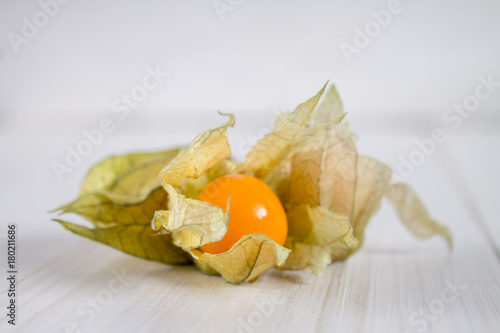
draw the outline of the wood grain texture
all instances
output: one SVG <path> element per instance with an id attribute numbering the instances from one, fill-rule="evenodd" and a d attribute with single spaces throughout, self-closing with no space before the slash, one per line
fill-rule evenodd
<path id="1" fill-rule="evenodd" d="M 467 137 L 458 137 L 450 141 L 450 150 L 454 157 L 454 161 L 458 167 L 458 172 L 464 181 L 458 183 L 463 186 L 467 200 L 470 201 L 471 210 L 476 216 L 479 223 L 483 223 L 495 242 L 496 247 L 500 249 L 500 205 L 498 205 L 498 198 L 500 194 L 500 177 L 498 177 L 498 170 L 500 170 L 500 150 L 491 147 L 500 147 L 500 136 L 492 137 Z"/>
<path id="2" fill-rule="evenodd" d="M 14 329 L 6 324 L 5 317 L 0 323 L 1 332 L 269 332 L 497 332 L 500 325 L 500 262 L 476 222 L 474 212 L 452 184 L 461 180 L 448 175 L 437 157 L 428 162 L 410 179 L 434 216 L 451 227 L 455 241 L 455 249 L 450 253 L 443 240 L 417 241 L 408 234 L 389 205 L 385 204 L 379 214 L 368 226 L 365 247 L 346 261 L 330 265 L 320 277 L 306 272 L 270 271 L 255 283 L 236 286 L 226 284 L 220 277 L 203 275 L 192 266 L 169 266 L 132 257 L 96 243 L 67 234 L 75 240 L 75 244 L 54 256 L 38 269 L 24 273 L 20 270 L 18 324 Z M 34 257 L 41 243 L 24 239 L 21 246 L 30 249 Z M 7 301 L 6 291 L 1 289 L 0 302 L 3 308 Z"/>

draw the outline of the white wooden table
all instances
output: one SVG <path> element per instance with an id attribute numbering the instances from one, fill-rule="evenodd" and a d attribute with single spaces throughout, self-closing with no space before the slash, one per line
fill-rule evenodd
<path id="1" fill-rule="evenodd" d="M 6 224 L 14 222 L 18 224 L 18 251 L 17 316 L 15 328 L 8 324 L 5 314 L 0 315 L 0 332 L 498 332 L 500 325 L 500 261 L 498 250 L 500 244 L 499 205 L 500 169 L 499 136 L 453 136 L 408 179 L 424 200 L 433 215 L 452 229 L 456 247 L 450 252 L 442 239 L 416 241 L 404 228 L 387 202 L 367 228 L 367 240 L 362 250 L 346 261 L 330 265 L 320 277 L 306 272 L 268 271 L 257 283 L 235 286 L 227 284 L 219 277 L 203 275 L 192 266 L 175 267 L 135 258 L 102 245 L 78 237 L 63 230 L 46 211 L 73 198 L 80 180 L 89 165 L 111 152 L 150 146 L 152 136 L 123 136 L 117 132 L 60 185 L 50 170 L 50 160 L 59 157 L 69 137 L 52 136 L 20 138 L 3 137 L 0 146 L 3 155 L 18 158 L 0 166 L 2 217 L 1 233 L 5 236 Z M 371 132 L 366 135 L 353 124 L 360 134 L 359 149 L 396 166 L 399 154 L 407 154 L 413 149 L 413 134 L 402 136 Z M 5 313 L 8 300 L 6 279 L 2 278 L 0 299 L 1 311 Z M 193 133 L 206 126 L 200 126 L 184 136 L 168 137 L 173 143 L 189 141 Z M 1 246 L 2 274 L 6 274 L 5 238 Z M 236 129 L 231 131 L 235 142 L 246 137 Z M 15 154 L 24 150 L 31 154 Z"/>

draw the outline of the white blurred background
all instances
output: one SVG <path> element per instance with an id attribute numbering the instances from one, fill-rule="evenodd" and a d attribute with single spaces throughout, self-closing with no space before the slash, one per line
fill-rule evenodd
<path id="1" fill-rule="evenodd" d="M 449 136 L 450 151 L 467 153 L 457 158 L 463 171 L 480 175 L 469 184 L 485 203 L 483 214 L 497 220 L 493 193 L 499 184 L 497 174 L 486 174 L 500 167 L 498 151 L 500 122 L 500 87 L 489 96 L 454 129 L 442 117 L 455 104 L 473 95 L 481 77 L 500 81 L 500 4 L 498 0 L 304 1 L 223 0 L 175 1 L 91 1 L 73 0 L 63 4 L 54 0 L 28 1 L 0 0 L 0 199 L 2 224 L 18 222 L 21 234 L 35 242 L 38 235 L 46 235 L 40 241 L 40 255 L 60 250 L 63 243 L 75 240 L 51 220 L 47 211 L 74 198 L 83 176 L 90 166 L 109 154 L 141 149 L 156 149 L 188 143 L 199 131 L 224 121 L 215 110 L 236 113 L 237 125 L 230 132 L 234 153 L 239 158 L 260 131 L 265 131 L 275 113 L 294 106 L 312 96 L 329 80 L 337 85 L 353 127 L 360 137 L 360 151 L 383 159 L 397 169 L 400 155 L 407 156 L 415 149 L 414 138 L 427 139 L 435 127 L 445 128 Z M 52 167 L 53 161 L 64 162 L 68 146 L 74 148 L 84 139 L 82 131 L 96 129 L 103 118 L 111 119 L 114 127 L 81 163 L 59 181 Z M 122 118 L 113 109 L 113 104 L 142 84 L 148 69 L 158 68 L 169 74 Z M 427 185 L 433 182 L 427 168 L 434 163 L 446 168 L 455 166 L 447 154 L 436 155 L 419 169 L 411 182 L 418 184 L 420 179 L 427 179 Z M 340 46 L 349 44 L 355 47 L 359 31 L 378 25 L 372 37 L 347 58 Z M 376 21 L 391 8 L 397 8 L 383 24 Z M 481 170 L 486 154 L 490 169 Z M 36 267 L 35 259 L 25 256 L 26 261 Z M 426 178 L 417 178 L 427 170 Z"/>
<path id="2" fill-rule="evenodd" d="M 70 1 L 60 7 L 35 36 L 19 46 L 19 53 L 14 52 L 8 33 L 21 34 L 24 16 L 31 21 L 41 7 L 38 1 L 1 0 L 0 8 L 1 54 L 0 97 L 3 131 L 18 111 L 36 118 L 47 116 L 74 115 L 108 109 L 115 98 L 138 83 L 146 66 L 159 65 L 171 75 L 164 84 L 141 104 L 141 109 L 163 110 L 168 109 L 247 110 L 279 108 L 296 104 L 317 91 L 328 78 L 339 86 L 347 109 L 365 112 L 388 111 L 409 113 L 419 111 L 441 111 L 473 89 L 479 75 L 495 74 L 500 77 L 500 45 L 498 41 L 500 4 L 497 0 L 399 1 L 400 10 L 361 53 L 353 55 L 351 63 L 347 62 L 340 48 L 340 42 L 353 43 L 356 27 L 363 29 L 366 23 L 373 20 L 371 13 L 386 9 L 392 1 L 251 1 L 245 0 L 159 1 Z M 495 110 L 500 102 L 500 93 L 480 106 L 485 110 Z M 214 4 L 219 2 L 231 6 L 220 17 Z"/>

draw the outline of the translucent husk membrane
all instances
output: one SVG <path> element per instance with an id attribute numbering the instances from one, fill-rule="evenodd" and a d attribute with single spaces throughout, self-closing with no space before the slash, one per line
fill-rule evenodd
<path id="1" fill-rule="evenodd" d="M 235 124 L 234 115 L 221 114 L 230 118 L 224 125 L 200 133 L 187 148 L 151 153 L 136 153 L 109 157 L 94 166 L 85 177 L 78 197 L 72 202 L 57 209 L 62 213 L 77 213 L 93 223 L 93 228 L 87 228 L 57 219 L 67 230 L 110 246 L 132 255 L 169 264 L 194 264 L 205 273 L 221 275 L 225 281 L 235 284 L 256 281 L 267 269 L 308 270 L 318 275 L 332 262 L 345 259 L 360 248 L 364 239 L 364 231 L 371 217 L 377 212 L 384 196 L 394 205 L 404 225 L 417 237 L 426 238 L 436 235 L 444 237 L 451 247 L 452 241 L 449 229 L 433 220 L 416 194 L 406 183 L 391 183 L 392 172 L 389 166 L 369 157 L 358 155 L 354 138 L 349 128 L 340 98 L 335 87 L 331 85 L 325 94 L 327 83 L 315 96 L 298 106 L 294 111 L 280 115 L 273 131 L 255 144 L 242 163 L 231 160 L 227 129 Z M 267 183 L 279 197 L 287 214 L 289 231 L 286 244 L 282 247 L 265 235 L 257 234 L 246 235 L 227 252 L 219 254 L 204 253 L 198 249 L 201 245 L 223 239 L 229 222 L 230 198 L 226 210 L 195 199 L 202 189 L 211 181 L 224 175 L 235 173 L 251 174 Z"/>

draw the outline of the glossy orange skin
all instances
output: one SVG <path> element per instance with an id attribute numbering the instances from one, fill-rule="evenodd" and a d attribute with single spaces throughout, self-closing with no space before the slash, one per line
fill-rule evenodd
<path id="1" fill-rule="evenodd" d="M 226 210 L 227 200 L 231 195 L 229 210 L 229 220 L 228 229 L 224 237 L 220 241 L 203 245 L 200 249 L 204 252 L 215 254 L 226 252 L 245 235 L 254 233 L 263 234 L 267 236 L 280 245 L 284 245 L 287 234 L 287 223 L 286 214 L 280 201 L 276 195 L 269 186 L 262 181 L 254 177 L 246 175 L 234 174 L 221 177 L 213 181 L 206 186 L 199 195 L 197 199 L 211 204 Z"/>

